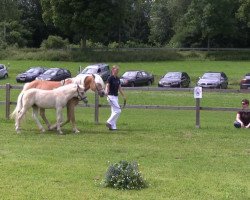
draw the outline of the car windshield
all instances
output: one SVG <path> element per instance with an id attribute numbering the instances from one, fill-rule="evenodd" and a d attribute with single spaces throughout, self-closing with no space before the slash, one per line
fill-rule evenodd
<path id="1" fill-rule="evenodd" d="M 1 65 L 0 66 L 0 70 L 3 69 L 5 68 Z"/>
<path id="2" fill-rule="evenodd" d="M 37 68 L 32 68 L 28 70 L 27 73 L 38 73 L 39 71 L 39 69 Z"/>
<path id="3" fill-rule="evenodd" d="M 181 73 L 175 72 L 171 72 L 167 73 L 164 77 L 164 78 L 175 79 L 180 78 L 181 77 Z"/>
<path id="4" fill-rule="evenodd" d="M 205 73 L 202 77 L 202 79 L 219 79 L 221 75 L 219 74 L 221 73 Z"/>
<path id="5" fill-rule="evenodd" d="M 125 72 L 122 76 L 124 78 L 128 78 L 135 77 L 137 73 L 138 72 L 134 72 L 130 71 L 129 72 Z"/>
<path id="6" fill-rule="evenodd" d="M 82 74 L 88 73 L 93 74 L 97 73 L 97 69 L 95 68 L 85 68 L 82 72 Z"/>
<path id="7" fill-rule="evenodd" d="M 56 75 L 57 71 L 53 70 L 47 70 L 47 71 L 43 73 L 46 75 L 52 75 L 52 76 Z"/>

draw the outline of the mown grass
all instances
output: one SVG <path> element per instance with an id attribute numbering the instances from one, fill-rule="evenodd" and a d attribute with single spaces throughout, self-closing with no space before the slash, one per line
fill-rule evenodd
<path id="1" fill-rule="evenodd" d="M 250 147 L 248 130 L 236 130 L 232 125 L 235 113 L 227 112 L 202 112 L 201 129 L 195 129 L 195 113 L 191 111 L 137 110 L 124 109 L 119 122 L 120 131 L 111 132 L 106 129 L 105 122 L 109 113 L 109 109 L 101 109 L 99 126 L 93 124 L 93 110 L 88 108 L 78 108 L 77 113 L 77 123 L 81 133 L 76 135 L 72 134 L 70 124 L 63 128 L 65 135 L 60 136 L 53 132 L 40 133 L 29 115 L 22 125 L 23 129 L 22 134 L 17 135 L 14 130 L 14 121 L 1 120 L 1 131 L 0 135 L 1 143 L 1 176 L 0 191 L 3 199 L 143 199 L 249 199 L 250 184 L 249 180 L 249 165 Z M 140 170 L 149 183 L 149 188 L 139 191 L 120 191 L 104 188 L 100 185 L 109 164 L 120 160 L 137 161 L 140 165 Z M 54 113 L 47 112 L 50 120 L 54 120 Z"/>
<path id="2" fill-rule="evenodd" d="M 134 109 L 124 109 L 118 123 L 119 131 L 111 132 L 106 129 L 105 123 L 110 113 L 109 108 L 100 108 L 99 125 L 94 125 L 94 109 L 77 107 L 76 112 L 77 126 L 82 132 L 78 134 L 72 134 L 70 124 L 62 128 L 65 134 L 61 136 L 52 131 L 48 131 L 41 135 L 31 117 L 31 113 L 27 114 L 26 119 L 22 124 L 22 134 L 16 134 L 14 128 L 14 121 L 4 119 L 5 106 L 1 106 L 0 113 L 0 124 L 1 128 L 0 137 L 0 199 L 114 199 L 198 199 L 250 199 L 250 175 L 249 171 L 250 159 L 250 137 L 249 130 L 233 128 L 236 112 L 223 112 L 201 111 L 201 129 L 195 128 L 195 111 L 187 111 L 156 110 Z M 149 184 L 149 188 L 139 191 L 126 191 L 103 188 L 101 182 L 109 165 L 121 160 L 136 161 L 140 164 L 139 168 Z M 157 105 L 194 106 L 195 102 L 192 92 L 154 92 L 126 91 L 128 99 L 128 104 Z M 249 98 L 249 94 L 217 93 L 204 93 L 201 102 L 201 106 L 219 107 L 240 107 L 241 98 Z M 174 69 L 174 64 L 178 70 L 191 64 L 184 62 L 165 62 L 163 63 L 120 63 L 122 70 L 135 67 L 153 69 L 156 74 L 160 74 L 163 70 Z M 249 63 L 245 62 L 235 64 L 241 66 L 238 71 L 233 73 L 234 63 L 215 62 L 207 63 L 192 63 L 196 68 L 190 68 L 194 74 L 206 69 L 218 64 L 232 72 L 229 76 L 236 77 L 236 74 L 246 70 Z M 16 83 L 13 79 L 16 70 L 21 70 L 29 61 L 11 61 L 11 75 L 9 79 L 0 81 Z M 44 64 L 52 66 L 67 65 L 76 70 L 80 63 L 55 63 L 45 62 Z M 53 110 L 47 110 L 47 115 L 50 121 L 55 122 L 55 114 Z M 89 102 L 93 103 L 93 94 L 88 94 Z M 4 91 L 0 90 L 0 100 L 4 99 Z M 14 91 L 12 97 L 14 102 L 18 91 Z M 106 105 L 107 101 L 103 98 L 99 101 Z M 32 61 L 30 65 L 36 65 Z"/>
<path id="3" fill-rule="evenodd" d="M 186 71 L 190 75 L 191 79 L 191 87 L 195 86 L 198 79 L 204 72 L 211 71 L 224 71 L 227 75 L 229 79 L 229 88 L 239 89 L 239 84 L 244 75 L 249 72 L 250 61 L 164 61 L 160 62 L 132 62 L 134 63 L 126 62 L 118 62 L 116 63 L 112 62 L 108 63 L 111 67 L 114 63 L 120 65 L 120 75 L 127 70 L 138 69 L 142 69 L 150 72 L 155 75 L 155 82 L 152 86 L 157 86 L 157 84 L 161 76 L 162 76 L 169 71 Z M 82 68 L 92 63 L 86 62 L 76 62 L 48 61 L 14 60 L 0 60 L 0 62 L 9 66 L 9 72 L 10 78 L 5 80 L 0 79 L 0 85 L 4 84 L 8 82 L 12 84 L 16 84 L 15 78 L 17 74 L 22 72 L 28 69 L 29 67 L 34 66 L 59 67 L 64 67 L 70 70 L 72 74 L 72 76 L 76 76 L 78 73 L 80 65 Z"/>

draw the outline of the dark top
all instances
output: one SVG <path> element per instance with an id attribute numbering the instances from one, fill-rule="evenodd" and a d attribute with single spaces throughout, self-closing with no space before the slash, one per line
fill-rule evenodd
<path id="1" fill-rule="evenodd" d="M 112 75 L 108 78 L 107 83 L 109 83 L 109 91 L 108 95 L 118 96 L 118 90 L 121 83 L 120 84 L 120 80 L 119 78 Z"/>
<path id="2" fill-rule="evenodd" d="M 246 126 L 250 123 L 250 110 L 241 110 L 239 111 L 238 112 L 239 116 L 240 114 L 240 119 L 243 123 L 245 127 Z"/>

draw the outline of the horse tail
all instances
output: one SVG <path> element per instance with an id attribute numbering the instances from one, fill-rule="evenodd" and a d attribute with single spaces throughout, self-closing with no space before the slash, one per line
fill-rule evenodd
<path id="1" fill-rule="evenodd" d="M 14 110 L 10 115 L 10 118 L 13 118 L 11 119 L 15 118 L 22 108 L 23 106 L 22 101 L 24 93 L 25 92 L 21 92 L 18 97 L 17 102 L 16 108 Z"/>

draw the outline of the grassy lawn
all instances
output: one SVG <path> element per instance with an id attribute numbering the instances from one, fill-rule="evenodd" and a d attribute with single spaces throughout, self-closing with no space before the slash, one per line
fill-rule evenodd
<path id="1" fill-rule="evenodd" d="M 50 130 L 41 135 L 29 112 L 21 125 L 22 133 L 16 134 L 14 128 L 14 121 L 4 119 L 5 106 L 0 106 L 0 194 L 0 199 L 51 199 L 55 200 L 64 199 L 108 199 L 153 199 L 161 200 L 170 199 L 231 199 L 250 200 L 250 135 L 249 130 L 233 128 L 236 112 L 223 112 L 201 111 L 201 129 L 195 128 L 195 111 L 187 111 L 156 110 L 134 109 L 124 109 L 118 123 L 119 131 L 111 132 L 106 129 L 105 123 L 110 113 L 109 108 L 100 108 L 99 125 L 94 125 L 94 109 L 77 107 L 76 111 L 77 127 L 82 131 L 78 134 L 72 134 L 70 123 L 63 128 L 65 135 L 58 135 Z M 120 63 L 122 70 L 135 68 L 148 70 L 159 76 L 167 70 L 185 70 L 191 75 L 193 79 L 208 70 L 216 70 L 225 71 L 231 79 L 239 79 L 247 72 L 250 62 L 202 62 L 188 61 L 186 62 L 137 63 Z M 137 161 L 142 174 L 149 184 L 148 188 L 138 191 L 126 191 L 103 188 L 101 184 L 108 166 L 121 160 Z M 195 101 L 191 92 L 154 92 L 126 91 L 128 99 L 128 104 L 191 106 L 195 106 Z M 244 98 L 250 98 L 250 94 L 216 93 L 204 93 L 200 106 L 221 107 L 240 107 L 240 101 Z M 86 63 L 31 62 L 25 61 L 0 61 L 5 64 L 10 63 L 10 78 L 6 80 L 0 80 L 1 85 L 7 82 L 15 84 L 15 75 L 24 68 L 35 65 L 58 66 L 71 66 L 71 73 L 76 72 L 79 65 L 85 66 Z M 50 121 L 55 121 L 55 112 L 49 109 L 46 113 Z M 19 91 L 15 91 L 11 94 L 14 102 Z M 0 101 L 4 100 L 4 90 L 0 90 Z M 89 94 L 89 101 L 93 104 L 93 95 Z M 101 102 L 107 104 L 106 100 L 102 97 Z M 238 89 L 237 85 L 231 86 Z"/>

